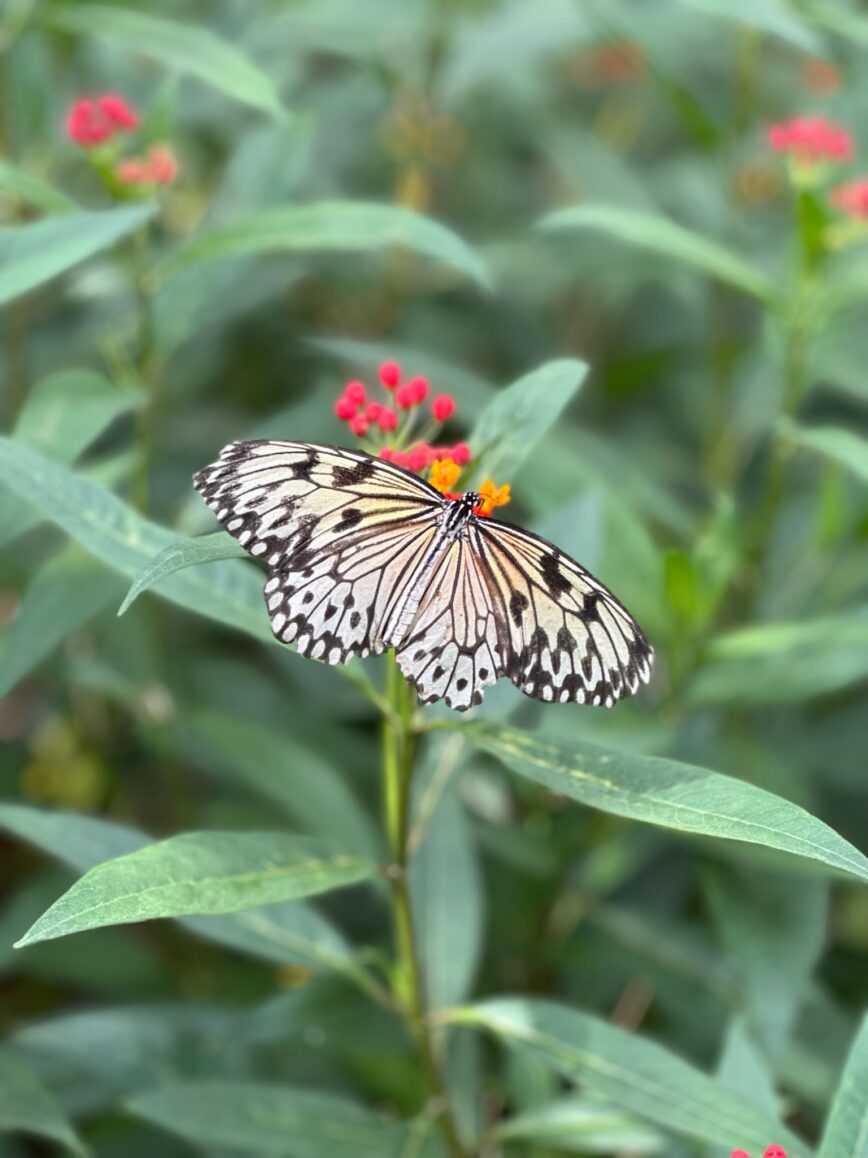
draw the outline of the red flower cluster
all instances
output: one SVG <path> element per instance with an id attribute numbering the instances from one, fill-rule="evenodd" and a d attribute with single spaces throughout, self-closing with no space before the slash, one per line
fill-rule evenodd
<path id="1" fill-rule="evenodd" d="M 452 395 L 440 394 L 432 400 L 427 421 L 419 433 L 415 430 L 420 407 L 428 397 L 429 385 L 426 379 L 418 376 L 403 382 L 400 366 L 392 361 L 380 365 L 378 377 L 384 392 L 382 401 L 370 399 L 365 384 L 358 380 L 349 381 L 333 407 L 336 417 L 347 423 L 354 436 L 368 441 L 364 448 L 382 459 L 421 475 L 426 472 L 429 483 L 447 498 L 456 499 L 462 497 L 454 489 L 465 466 L 471 461 L 471 450 L 464 441 L 450 446 L 432 444 L 431 439 L 438 431 L 438 426 L 453 416 L 457 407 Z M 497 486 L 488 478 L 478 487 L 479 501 L 473 513 L 487 517 L 494 509 L 511 502 L 510 485 Z"/>
<path id="2" fill-rule="evenodd" d="M 400 368 L 395 362 L 386 362 L 380 366 L 378 377 L 384 392 L 382 401 L 369 398 L 367 388 L 360 380 L 349 381 L 335 404 L 334 411 L 339 419 L 347 423 L 352 433 L 359 438 L 372 437 L 378 441 L 381 435 L 393 435 L 398 447 L 383 446 L 379 450 L 380 456 L 415 471 L 421 472 L 439 458 L 450 457 L 462 466 L 470 459 L 469 449 L 462 442 L 451 448 L 430 446 L 427 441 L 418 441 L 407 450 L 401 449 L 401 444 L 407 442 L 418 409 L 429 395 L 429 383 L 424 377 L 416 376 L 403 382 Z M 450 395 L 437 395 L 430 406 L 431 422 L 423 433 L 429 436 L 435 432 L 434 423 L 443 423 L 455 413 L 455 401 Z M 399 410 L 406 413 L 406 419 L 399 418 Z"/>
<path id="3" fill-rule="evenodd" d="M 851 217 L 868 221 L 868 178 L 859 178 L 836 187 L 829 194 L 830 203 L 836 208 Z"/>
<path id="4" fill-rule="evenodd" d="M 419 473 L 438 462 L 450 460 L 459 468 L 468 464 L 471 456 L 467 443 L 460 442 L 451 447 L 434 446 L 421 442 L 414 445 L 409 451 L 404 452 L 384 446 L 379 453 L 379 457 L 415 472 Z"/>
<path id="5" fill-rule="evenodd" d="M 812 165 L 824 160 L 843 162 L 849 161 L 853 154 L 853 141 L 851 133 L 846 129 L 820 116 L 797 118 L 770 126 L 767 135 L 768 144 L 774 151 L 792 156 L 799 163 Z"/>
<path id="6" fill-rule="evenodd" d="M 73 142 L 88 150 L 113 142 L 119 133 L 133 133 L 141 127 L 141 115 L 122 97 L 115 94 L 107 94 L 91 99 L 81 99 L 74 104 L 67 115 L 66 126 L 68 135 Z M 93 159 L 96 167 L 113 192 L 118 193 L 117 185 L 133 188 L 172 184 L 178 175 L 178 163 L 170 150 L 165 144 L 152 144 L 144 156 L 134 156 L 117 160 L 119 149 L 114 146 L 101 152 Z"/>
<path id="7" fill-rule="evenodd" d="M 779 1145 L 774 1144 L 767 1147 L 763 1154 L 763 1158 L 787 1158 L 784 1148 Z M 750 1155 L 745 1151 L 741 1149 L 736 1149 L 731 1152 L 730 1158 L 750 1158 Z"/>
<path id="8" fill-rule="evenodd" d="M 106 94 L 94 99 L 81 99 L 74 104 L 68 114 L 66 124 L 68 135 L 74 142 L 86 148 L 97 146 L 112 138 L 119 132 L 132 132 L 140 128 L 141 120 L 137 112 L 121 97 L 115 94 Z"/>

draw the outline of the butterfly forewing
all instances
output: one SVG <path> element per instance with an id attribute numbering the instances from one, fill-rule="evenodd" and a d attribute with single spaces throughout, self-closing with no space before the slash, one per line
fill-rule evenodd
<path id="1" fill-rule="evenodd" d="M 576 562 L 539 537 L 508 524 L 472 515 L 472 498 L 460 508 L 410 472 L 359 452 L 295 442 L 257 441 L 228 445 L 217 462 L 195 475 L 195 484 L 224 526 L 270 569 L 264 593 L 276 638 L 330 664 L 396 647 L 400 668 L 425 701 L 442 700 L 460 712 L 481 701 L 483 688 L 504 674 L 526 694 L 542 700 L 607 705 L 633 692 L 650 677 L 652 652 L 636 622 L 610 592 Z"/>
<path id="2" fill-rule="evenodd" d="M 434 536 L 444 503 L 436 491 L 417 477 L 361 453 L 300 443 L 263 441 L 234 443 L 225 449 L 218 461 L 195 476 L 194 482 L 220 521 L 252 554 L 265 559 L 270 568 L 265 595 L 274 633 L 283 643 L 295 642 L 301 651 L 329 663 L 345 662 L 353 655 L 377 654 L 385 648 L 380 632 L 390 610 L 400 598 Z"/>

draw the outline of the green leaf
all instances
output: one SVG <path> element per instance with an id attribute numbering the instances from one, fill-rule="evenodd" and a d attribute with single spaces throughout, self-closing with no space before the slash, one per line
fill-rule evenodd
<path id="1" fill-rule="evenodd" d="M 144 204 L 92 212 L 70 213 L 29 224 L 0 229 L 0 304 L 7 302 L 47 282 L 95 254 L 111 247 L 119 240 L 137 229 L 155 213 L 156 205 Z"/>
<path id="2" fill-rule="evenodd" d="M 193 933 L 257 958 L 279 964 L 291 963 L 317 969 L 333 969 L 360 982 L 366 989 L 366 975 L 352 958 L 351 949 L 340 932 L 315 910 L 301 901 L 291 901 L 232 914 L 182 918 L 179 923 Z M 76 813 L 44 810 L 24 805 L 0 804 L 0 829 L 27 842 L 81 873 L 109 860 L 152 845 L 151 838 L 139 831 L 113 822 Z"/>
<path id="3" fill-rule="evenodd" d="M 68 890 L 18 942 L 16 948 L 87 929 L 163 917 L 226 913 L 315 894 L 367 879 L 374 874 L 375 866 L 354 857 L 331 852 L 307 838 L 274 833 L 239 833 L 192 832 L 154 843 L 139 850 L 95 866 Z"/>
<path id="4" fill-rule="evenodd" d="M 16 616 L 8 626 L 0 630 L 0 698 L 6 695 L 64 641 L 117 599 L 119 588 L 117 577 L 81 555 L 75 547 L 59 554 L 37 571 L 24 593 Z"/>
<path id="5" fill-rule="evenodd" d="M 817 26 L 840 36 L 854 46 L 861 47 L 868 46 L 868 19 L 863 15 L 855 11 L 851 11 L 844 7 L 819 0 L 808 0 L 801 5 L 803 17 Z"/>
<path id="6" fill-rule="evenodd" d="M 809 428 L 801 427 L 790 421 L 782 425 L 783 435 L 798 445 L 814 451 L 844 467 L 863 482 L 868 483 L 868 441 L 856 432 L 845 428 L 830 426 Z"/>
<path id="7" fill-rule="evenodd" d="M 51 375 L 37 382 L 29 392 L 17 419 L 14 433 L 17 440 L 64 464 L 72 463 L 93 441 L 121 416 L 141 407 L 145 396 L 139 391 L 119 388 L 102 376 L 88 369 L 72 369 Z M 0 547 L 28 531 L 40 521 L 28 505 L 3 489 L 3 502 L 0 506 Z"/>
<path id="8" fill-rule="evenodd" d="M 417 780 L 414 835 L 415 844 L 409 878 L 416 919 L 415 928 L 428 1008 L 436 1010 L 466 1000 L 470 994 L 482 952 L 485 934 L 484 894 L 472 827 L 456 791 L 456 764 L 464 746 L 458 736 L 432 736 L 432 750 L 425 775 Z"/>
<path id="9" fill-rule="evenodd" d="M 743 703 L 753 706 L 775 703 L 790 703 L 829 693 L 864 680 L 868 673 L 868 607 L 862 606 L 840 613 L 802 622 L 757 624 L 719 636 L 708 648 L 705 665 L 698 670 L 689 689 L 689 698 L 696 703 Z"/>
<path id="10" fill-rule="evenodd" d="M 0 481 L 48 520 L 56 524 L 90 552 L 116 571 L 135 578 L 164 549 L 182 542 L 181 537 L 145 519 L 96 482 L 68 470 L 13 440 L 0 437 Z M 229 558 L 202 569 L 189 568 L 166 576 L 158 594 L 186 608 L 243 631 L 261 641 L 275 644 L 265 609 L 262 573 L 252 564 Z M 371 699 L 377 696 L 367 676 L 355 665 L 333 669 L 342 678 L 354 684 Z"/>
<path id="11" fill-rule="evenodd" d="M 279 116 L 286 114 L 272 79 L 237 48 L 201 24 L 186 24 L 148 13 L 117 6 L 77 4 L 52 7 L 48 18 L 55 27 L 89 38 L 100 37 L 127 48 L 137 55 L 145 55 L 169 68 L 194 77 L 218 91 L 254 108 Z"/>
<path id="12" fill-rule="evenodd" d="M 7 161 L 0 159 L 0 190 L 10 195 L 20 202 L 34 207 L 46 213 L 61 213 L 76 208 L 75 202 L 66 195 L 44 181 Z"/>
<path id="13" fill-rule="evenodd" d="M 20 1132 L 48 1139 L 60 1144 L 73 1153 L 84 1156 L 87 1152 L 50 1093 L 42 1087 L 31 1072 L 4 1050 L 0 1050 L 0 1134 L 10 1131 Z"/>
<path id="14" fill-rule="evenodd" d="M 232 1150 L 244 1154 L 305 1158 L 400 1158 L 407 1129 L 397 1122 L 384 1120 L 362 1105 L 331 1093 L 251 1082 L 191 1081 L 137 1095 L 127 1103 L 131 1113 L 182 1137 L 199 1148 Z"/>
<path id="15" fill-rule="evenodd" d="M 544 218 L 537 226 L 544 234 L 573 230 L 590 230 L 599 232 L 625 244 L 641 248 L 665 258 L 683 263 L 769 304 L 774 302 L 776 295 L 774 284 L 763 272 L 729 249 L 664 217 L 639 211 L 601 205 L 585 204 L 562 209 Z"/>
<path id="16" fill-rule="evenodd" d="M 161 270 L 164 276 L 192 262 L 243 254 L 278 252 L 361 252 L 403 245 L 421 255 L 449 265 L 487 288 L 491 287 L 490 276 L 479 256 L 456 234 L 436 221 L 406 209 L 385 204 L 347 201 L 331 201 L 266 209 L 234 223 L 211 230 L 196 238 Z"/>
<path id="17" fill-rule="evenodd" d="M 314 970 L 329 969 L 359 979 L 363 974 L 353 960 L 351 947 L 336 927 L 311 906 L 298 900 L 249 909 L 233 914 L 183 918 L 179 923 L 193 933 L 253 957 L 279 965 L 295 964 Z"/>
<path id="18" fill-rule="evenodd" d="M 704 880 L 710 906 L 726 950 L 726 955 L 740 983 L 742 1001 L 751 1031 L 769 1058 L 779 1058 L 786 1047 L 811 974 L 824 946 L 829 900 L 827 884 L 769 873 L 758 874 L 733 866 L 707 866 Z"/>
<path id="19" fill-rule="evenodd" d="M 112 493 L 80 475 L 66 469 L 13 440 L 0 437 L 0 480 L 46 519 L 59 526 L 88 551 L 116 571 L 134 577 L 164 549 L 181 541 L 179 536 L 141 517 Z M 239 560 L 227 560 L 208 567 L 170 575 L 161 588 L 160 594 L 184 607 L 240 629 L 261 640 L 272 640 L 264 605 L 261 574 L 254 567 Z"/>
<path id="20" fill-rule="evenodd" d="M 1 803 L 0 808 L 0 829 L 48 853 L 79 872 L 86 872 L 102 862 L 137 850 L 150 844 L 150 838 L 137 830 L 114 822 L 77 813 L 47 810 L 19 804 Z"/>
<path id="21" fill-rule="evenodd" d="M 515 730 L 480 723 L 455 726 L 474 744 L 517 773 L 584 804 L 621 816 L 684 832 L 754 844 L 783 851 L 868 882 L 868 858 L 822 822 L 798 806 L 744 781 L 671 759 L 619 751 L 579 741 L 566 749 Z"/>
<path id="22" fill-rule="evenodd" d="M 620 1108 L 678 1134 L 715 1143 L 731 1139 L 751 1149 L 765 1147 L 771 1137 L 786 1147 L 789 1158 L 808 1158 L 809 1148 L 781 1125 L 773 1115 L 762 1110 L 656 1043 L 591 1016 L 551 1001 L 503 998 L 453 1011 L 448 1018 L 454 1024 L 476 1026 L 489 1030 L 511 1046 L 541 1058 L 569 1080 L 581 1083 L 584 1090 L 595 1093 Z"/>
<path id="23" fill-rule="evenodd" d="M 531 1142 L 553 1149 L 590 1155 L 628 1152 L 633 1155 L 657 1154 L 663 1151 L 664 1143 L 659 1133 L 644 1126 L 618 1110 L 577 1096 L 568 1096 L 510 1118 L 495 1129 L 493 1138 L 500 1143 Z"/>
<path id="24" fill-rule="evenodd" d="M 817 1158 L 868 1158 L 868 1074 L 868 1017 L 864 1017 L 852 1047 L 823 1132 Z"/>
<path id="25" fill-rule="evenodd" d="M 375 828 L 341 775 L 317 752 L 275 730 L 242 718 L 208 710 L 188 714 L 187 719 L 197 737 L 204 741 L 210 767 L 225 768 L 232 777 L 278 805 L 310 835 L 319 837 L 360 856 L 377 859 L 382 852 Z"/>
<path id="26" fill-rule="evenodd" d="M 249 558 L 248 554 L 235 538 L 229 537 L 221 530 L 212 534 L 190 539 L 186 539 L 170 544 L 145 566 L 129 589 L 118 611 L 118 616 L 123 615 L 140 594 L 152 587 L 165 577 L 187 567 L 232 558 Z"/>
<path id="27" fill-rule="evenodd" d="M 582 385 L 588 368 L 583 361 L 564 359 L 546 363 L 500 391 L 482 412 L 469 439 L 474 455 L 472 465 L 474 478 L 482 472 L 493 479 L 514 478 L 518 468 L 533 452 L 541 439 L 557 420 Z"/>
<path id="28" fill-rule="evenodd" d="M 738 33 L 743 33 L 746 27 L 775 36 L 812 56 L 823 57 L 825 46 L 823 40 L 792 10 L 786 6 L 785 0 L 686 0 L 682 0 L 684 7 L 689 10 L 708 15 L 734 25 Z"/>

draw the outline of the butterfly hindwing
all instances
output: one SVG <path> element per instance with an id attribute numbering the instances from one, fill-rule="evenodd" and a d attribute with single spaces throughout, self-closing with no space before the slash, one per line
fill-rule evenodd
<path id="1" fill-rule="evenodd" d="M 397 653 L 398 662 L 406 678 L 417 690 L 424 703 L 445 698 L 446 705 L 461 712 L 481 702 L 483 686 L 494 683 L 502 672 L 497 617 L 474 544 L 477 532 L 471 527 L 466 538 L 454 541 L 438 562 L 409 632 Z"/>
<path id="2" fill-rule="evenodd" d="M 479 524 L 481 564 L 491 576 L 499 596 L 501 625 L 505 630 L 506 642 L 502 657 L 504 674 L 527 695 L 549 702 L 575 702 L 609 706 L 622 697 L 634 693 L 650 676 L 652 652 L 639 626 L 608 589 L 571 558 L 540 537 L 496 520 Z"/>

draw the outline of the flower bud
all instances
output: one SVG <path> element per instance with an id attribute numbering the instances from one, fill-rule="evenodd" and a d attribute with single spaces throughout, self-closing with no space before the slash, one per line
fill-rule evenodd
<path id="1" fill-rule="evenodd" d="M 381 365 L 379 369 L 379 379 L 383 386 L 388 389 L 393 389 L 397 387 L 400 381 L 401 374 L 400 367 L 396 362 L 386 362 Z"/>
<path id="2" fill-rule="evenodd" d="M 357 409 L 357 405 L 344 395 L 337 400 L 334 407 L 334 411 L 337 417 L 343 421 L 347 421 L 355 416 Z"/>
<path id="3" fill-rule="evenodd" d="M 455 400 L 449 395 L 440 395 L 435 397 L 432 403 L 432 413 L 434 418 L 439 422 L 443 422 L 450 418 L 454 412 L 456 408 Z"/>

